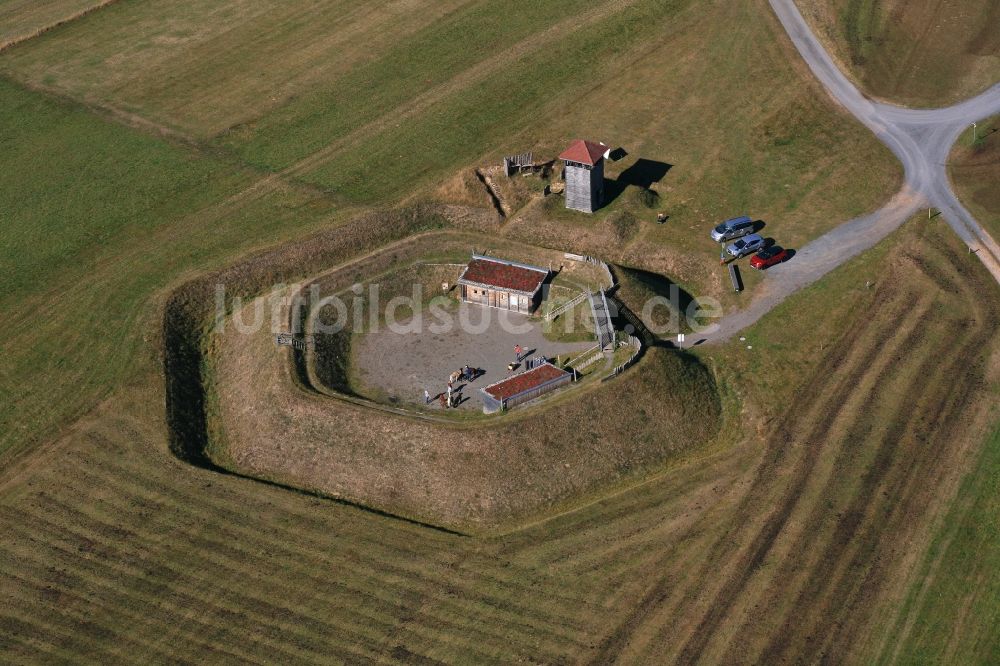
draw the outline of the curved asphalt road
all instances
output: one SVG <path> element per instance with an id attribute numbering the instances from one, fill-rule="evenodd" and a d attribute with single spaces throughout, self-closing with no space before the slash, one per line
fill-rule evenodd
<path id="1" fill-rule="evenodd" d="M 902 162 L 905 172 L 905 185 L 884 207 L 874 213 L 851 220 L 802 247 L 796 254 L 795 260 L 769 269 L 759 291 L 747 308 L 726 316 L 710 331 L 698 336 L 700 342 L 722 341 L 755 322 L 789 295 L 815 281 L 837 266 L 876 244 L 921 209 L 938 208 L 944 219 L 1000 282 L 1000 247 L 963 206 L 953 192 L 946 170 L 947 158 L 960 133 L 972 123 L 1000 112 L 1000 83 L 975 97 L 949 107 L 937 109 L 907 109 L 873 101 L 863 96 L 838 68 L 808 26 L 792 0 L 770 0 L 771 6 L 800 54 L 831 96 L 867 126 Z"/>

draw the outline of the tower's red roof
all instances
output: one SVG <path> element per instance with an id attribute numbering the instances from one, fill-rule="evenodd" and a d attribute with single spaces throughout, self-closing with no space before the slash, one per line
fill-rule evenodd
<path id="1" fill-rule="evenodd" d="M 597 143 L 585 140 L 576 139 L 559 155 L 559 159 L 577 162 L 594 166 L 601 158 L 610 147 L 602 143 Z"/>

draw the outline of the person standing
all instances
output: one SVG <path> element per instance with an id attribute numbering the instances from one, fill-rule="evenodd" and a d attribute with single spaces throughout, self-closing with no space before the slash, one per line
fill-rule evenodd
<path id="1" fill-rule="evenodd" d="M 424 388 L 424 393 L 425 405 L 429 405 L 431 400 L 431 397 L 428 390 Z"/>
<path id="2" fill-rule="evenodd" d="M 523 350 L 521 346 L 518 344 L 514 346 L 515 358 L 516 363 L 520 363 Z"/>

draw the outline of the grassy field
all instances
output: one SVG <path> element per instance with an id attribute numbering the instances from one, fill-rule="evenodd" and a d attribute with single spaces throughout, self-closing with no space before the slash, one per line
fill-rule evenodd
<path id="1" fill-rule="evenodd" d="M 704 352 L 742 390 L 756 396 L 756 413 L 743 432 L 763 434 L 768 444 L 727 526 L 724 510 L 716 514 L 724 533 L 705 544 L 677 590 L 673 580 L 647 593 L 650 607 L 640 606 L 626 625 L 623 642 L 608 642 L 624 658 L 668 658 L 765 662 L 828 657 L 861 664 L 880 654 L 893 663 L 906 648 L 887 634 L 894 618 L 904 624 L 895 601 L 928 583 L 912 557 L 947 528 L 946 508 L 967 469 L 977 470 L 982 443 L 997 417 L 996 330 L 999 312 L 996 300 L 974 299 L 976 284 L 991 290 L 992 284 L 943 225 L 919 228 L 914 221 L 893 246 L 884 244 L 789 301 L 721 353 Z M 922 597 L 921 621 L 939 623 L 937 638 L 926 643 L 946 653 L 939 639 L 965 621 L 962 634 L 983 639 L 951 646 L 971 662 L 985 663 L 997 648 L 988 634 L 995 608 L 982 617 L 958 613 L 963 603 L 978 602 L 980 592 L 960 570 L 943 568 L 939 584 L 952 595 L 938 607 L 927 607 L 930 597 Z M 962 545 L 989 554 L 990 525 L 972 526 Z M 687 617 L 697 615 L 688 634 L 665 636 L 656 629 L 670 618 Z M 968 480 L 980 493 L 973 501 L 985 507 L 996 501 L 994 483 Z M 720 578 L 710 589 L 692 593 L 709 576 Z M 993 573 L 980 575 L 983 583 L 996 584 Z M 917 645 L 926 638 L 915 632 L 907 637 Z"/>
<path id="2" fill-rule="evenodd" d="M 956 143 L 949 158 L 949 175 L 954 185 L 957 195 L 978 221 L 983 224 L 994 238 L 1000 238 L 1000 192 L 995 185 L 1000 177 L 1000 117 L 994 117 L 978 123 L 976 142 L 971 128 L 962 135 Z"/>
<path id="3" fill-rule="evenodd" d="M 468 166 L 469 155 L 498 155 L 513 145 L 557 149 L 572 135 L 625 136 L 634 154 L 677 164 L 659 186 L 674 216 L 664 228 L 643 223 L 627 245 L 619 241 L 607 216 L 511 223 L 505 233 L 621 258 L 672 276 L 694 293 L 731 298 L 703 226 L 751 202 L 782 240 L 811 237 L 842 219 L 876 205 L 899 173 L 885 150 L 861 128 L 829 105 L 793 57 L 774 19 L 759 6 L 740 8 L 720 2 L 693 11 L 681 5 L 612 3 L 568 20 L 547 12 L 521 40 L 524 58 L 493 57 L 456 63 L 434 73 L 442 82 L 406 79 L 375 96 L 349 94 L 348 72 L 330 72 L 331 81 L 312 90 L 371 105 L 348 115 L 362 127 L 338 134 L 340 125 L 317 125 L 301 131 L 297 120 L 211 139 L 166 141 L 121 127 L 122 123 L 152 132 L 164 122 L 201 138 L 194 125 L 157 115 L 156 104 L 134 105 L 101 87 L 120 68 L 133 67 L 152 82 L 174 81 L 166 100 L 181 100 L 184 119 L 206 108 L 221 108 L 240 86 L 220 86 L 211 104 L 192 97 L 201 80 L 216 71 L 215 61 L 202 59 L 202 73 L 172 76 L 126 50 L 146 42 L 135 31 L 150 32 L 148 52 L 183 59 L 192 43 L 153 38 L 171 21 L 188 21 L 210 32 L 219 25 L 185 6 L 122 2 L 105 7 L 0 54 L 4 106 L 19 112 L 4 115 L 4 211 L 11 248 L 34 248 L 3 264 L 13 291 L 3 313 L 13 330 L 4 340 L 2 393 L 0 450 L 26 450 L 87 410 L 132 373 L 139 356 L 155 354 L 157 295 L 185 274 L 227 261 L 248 250 L 341 222 L 355 211 L 344 196 L 294 181 L 327 163 L 353 164 L 342 156 L 356 140 L 392 145 L 401 132 L 425 133 L 454 104 L 465 104 L 472 86 L 502 89 L 512 68 L 532 64 L 548 73 L 550 60 L 529 57 L 586 33 L 595 20 L 610 30 L 630 30 L 653 7 L 672 20 L 645 21 L 642 30 L 672 31 L 660 40 L 615 39 L 595 59 L 593 80 L 582 81 L 572 70 L 533 96 L 548 109 L 533 123 L 516 126 L 522 105 L 500 105 L 484 129 L 453 155 L 430 140 L 419 153 L 394 157 L 392 169 L 406 170 L 411 196 L 424 184 Z M 284 176 L 260 171 L 223 146 L 262 156 L 270 136 L 293 153 L 275 164 L 309 154 Z M 290 96 L 280 112 L 320 122 L 340 123 L 340 107 Z M 739 25 L 754 52 L 749 73 L 734 65 L 720 32 L 725 24 Z M 400 56 L 381 51 L 365 65 L 375 81 L 390 72 Z M 252 2 L 215 7 L 247 21 L 269 7 Z M 482 1 L 449 16 L 466 27 L 490 7 Z M 234 60 L 235 76 L 245 82 L 264 66 L 253 60 Z M 697 95 L 687 95 L 690 80 L 713 78 L 720 84 Z M 372 197 L 398 191 L 399 179 L 372 184 Z M 650 98 L 621 90 L 623 76 L 650 91 Z M 13 81 L 57 91 L 56 98 L 29 92 Z M 607 121 L 576 101 L 591 94 Z M 72 77 L 59 84 L 44 81 L 68 66 Z M 728 108 L 717 123 L 706 123 L 714 105 Z M 63 248 L 76 260 L 56 262 L 51 248 Z M 25 164 L 49 177 L 27 183 Z M 288 18 L 275 35 L 293 30 L 298 23 Z M 399 40 L 416 48 L 418 36 L 406 33 Z M 866 158 L 846 161 L 833 147 Z M 70 57 L 75 53 L 93 48 L 93 57 Z M 377 24 L 359 42 L 372 43 Z M 773 223 L 769 209 L 788 218 Z"/>
<path id="4" fill-rule="evenodd" d="M 0 307 L 9 330 L 0 346 L 0 451 L 11 454 L 51 437 L 69 419 L 78 417 L 130 378 L 138 359 L 155 356 L 159 330 L 157 293 L 182 274 L 252 249 L 266 238 L 287 238 L 292 231 L 331 223 L 332 204 L 313 191 L 284 186 L 229 200 L 260 177 L 247 168 L 102 122 L 72 103 L 48 100 L 0 81 L 5 112 L 0 119 L 5 142 L 0 180 L 3 195 L 0 207 L 5 223 L 0 265 L 4 287 Z"/>
<path id="5" fill-rule="evenodd" d="M 6 0 L 0 7 L 0 51 L 9 48 L 19 42 L 28 40 L 55 26 L 75 20 L 89 12 L 94 11 L 109 3 L 109 0 Z"/>
<path id="6" fill-rule="evenodd" d="M 987 424 L 997 418 L 994 401 L 968 401 L 952 387 L 996 393 L 996 302 L 967 297 L 990 287 L 989 278 L 940 225 L 921 228 L 909 228 L 790 301 L 746 334 L 754 349 L 738 344 L 701 354 L 723 380 L 722 391 L 741 400 L 740 414 L 728 412 L 723 443 L 666 467 L 655 479 L 579 510 L 506 536 L 480 540 L 449 535 L 263 484 L 192 467 L 169 455 L 162 426 L 148 409 L 163 398 L 155 366 L 147 361 L 140 379 L 82 419 L 65 437 L 39 450 L 31 465 L 0 477 L 1 580 L 0 645 L 11 660 L 47 658 L 104 661 L 195 659 L 382 661 L 573 661 L 771 658 L 831 655 L 854 662 L 922 654 L 945 648 L 921 630 L 904 632 L 918 649 L 891 639 L 902 627 L 932 624 L 940 637 L 956 628 L 983 639 L 955 645 L 969 661 L 987 662 L 995 650 L 989 590 L 997 575 L 987 562 L 975 562 L 975 578 L 966 577 L 962 559 L 992 545 L 988 520 L 995 485 L 989 467 L 995 446 L 981 450 Z M 946 552 L 936 580 L 948 586 L 951 600 L 918 592 L 926 577 L 920 572 Z M 954 614 L 967 600 L 984 614 Z M 947 541 L 941 530 L 959 531 L 963 539 Z M 858 308 L 858 302 L 880 302 L 880 308 Z"/>
<path id="7" fill-rule="evenodd" d="M 975 94 L 1000 80 L 1000 34 L 996 27 L 1000 19 L 1000 1 L 989 0 L 797 0 L 800 9 L 841 62 L 845 70 L 853 74 L 867 92 L 877 97 L 911 106 L 941 106 Z"/>
<path id="8" fill-rule="evenodd" d="M 543 155 L 557 155 L 563 141 L 577 134 L 624 146 L 630 155 L 606 168 L 612 191 L 619 194 L 609 205 L 587 220 L 562 209 L 558 198 L 520 210 L 509 221 L 505 233 L 553 244 L 569 236 L 581 251 L 603 256 L 617 263 L 669 275 L 687 291 L 698 296 L 710 295 L 731 306 L 741 301 L 732 295 L 726 271 L 718 267 L 719 247 L 709 239 L 708 230 L 722 219 L 745 213 L 765 222 L 764 235 L 794 249 L 844 220 L 869 209 L 871 199 L 841 196 L 844 181 L 870 178 L 871 196 L 891 190 L 899 173 L 882 166 L 882 150 L 860 145 L 867 139 L 832 121 L 827 114 L 824 93 L 815 87 L 787 87 L 784 82 L 802 74 L 798 59 L 772 51 L 781 35 L 779 26 L 757 20 L 766 7 L 729 3 L 714 8 L 714 16 L 706 21 L 701 4 L 664 27 L 668 32 L 649 42 L 648 51 L 628 61 L 617 74 L 588 90 L 586 100 L 570 115 L 547 110 L 545 126 L 533 129 L 519 145 L 532 145 Z M 670 168 L 652 187 L 660 196 L 655 209 L 648 208 L 639 198 L 641 175 L 629 171 L 640 159 Z M 843 156 L 874 155 L 878 163 L 857 162 L 848 168 Z M 738 109 L 737 115 L 723 114 L 718 122 L 704 123 L 721 108 Z M 744 271 L 749 294 L 760 276 Z M 664 225 L 655 224 L 657 210 L 671 216 Z M 676 53 L 698 53 L 697 57 L 677 58 Z"/>
<path id="9" fill-rule="evenodd" d="M 706 271 L 717 260 L 706 230 L 721 218 L 748 212 L 768 224 L 767 232 L 791 247 L 799 246 L 840 221 L 874 208 L 901 176 L 892 156 L 863 128 L 829 103 L 796 57 L 789 57 L 784 36 L 762 1 L 745 5 L 716 1 L 696 5 L 682 0 L 618 0 L 591 7 L 591 3 L 570 3 L 555 13 L 541 4 L 474 2 L 434 9 L 444 15 L 425 20 L 425 3 L 395 3 L 394 37 L 387 44 L 383 12 L 352 11 L 342 31 L 336 11 L 309 18 L 319 25 L 303 28 L 303 7 L 310 3 L 292 3 L 277 10 L 268 2 L 225 3 L 193 12 L 184 3 L 119 3 L 10 51 L 0 60 L 0 71 L 16 81 L 85 100 L 111 114 L 137 116 L 202 143 L 212 150 L 311 185 L 342 204 L 381 205 L 415 197 L 449 200 L 437 191 L 460 170 L 497 162 L 504 153 L 533 149 L 541 159 L 554 157 L 576 135 L 624 145 L 631 157 L 608 170 L 615 180 L 638 158 L 674 165 L 656 186 L 671 222 L 661 227 L 629 189 L 592 220 L 527 212 L 512 222 L 509 234 L 541 237 L 553 248 L 566 246 L 568 238 L 591 254 L 612 255 L 618 261 L 652 263 L 697 293 L 729 298 L 722 271 Z M 338 21 L 338 30 L 352 39 L 322 48 L 334 49 L 338 57 L 317 66 L 323 21 Z M 439 46 L 481 33 L 471 48 L 443 50 Z M 626 212 L 638 221 L 623 235 L 619 223 Z M 692 91 L 692 81 L 712 81 Z"/>
<path id="10" fill-rule="evenodd" d="M 0 52 L 0 215 L 3 219 L 0 369 L 0 648 L 6 661 L 240 661 L 255 662 L 571 661 L 836 659 L 892 661 L 944 653 L 986 663 L 996 652 L 990 601 L 995 574 L 981 517 L 993 510 L 986 439 L 996 377 L 994 284 L 949 236 L 933 227 L 907 230 L 785 305 L 747 334 L 752 345 L 698 353 L 718 385 L 724 416 L 720 440 L 675 458 L 648 481 L 502 537 L 463 538 L 180 460 L 165 424 L 163 305 L 172 289 L 254 253 L 319 232 L 273 276 L 288 279 L 339 257 L 323 253 L 324 239 L 369 230 L 353 247 L 359 253 L 410 228 L 365 208 L 421 200 L 444 201 L 452 179 L 511 150 L 553 154 L 576 134 L 625 145 L 631 155 L 674 165 L 657 187 L 671 221 L 653 227 L 642 204 L 625 192 L 605 212 L 585 220 L 526 209 L 502 233 L 582 250 L 672 277 L 696 294 L 727 291 L 705 231 L 717 218 L 744 211 L 767 221 L 767 233 L 791 247 L 880 202 L 899 177 L 888 152 L 831 103 L 812 81 L 764 3 L 624 1 L 510 8 L 487 2 L 270 3 L 242 0 L 205 4 L 120 1 L 42 33 L 90 4 L 3 2 L 4 34 L 40 35 Z M 952 631 L 971 640 L 949 647 L 942 637 Z M 623 211 L 637 214 L 639 228 L 613 218 Z M 415 66 L 399 77 L 400 59 Z"/>
<path id="11" fill-rule="evenodd" d="M 1000 462 L 1000 429 L 989 437 L 970 474 L 963 482 L 955 499 L 916 574 L 916 583 L 908 591 L 902 609 L 883 644 L 879 662 L 993 663 L 1000 659 L 1000 640 L 992 629 L 1000 620 L 1000 612 L 996 600 L 1000 594 L 1000 578 L 996 573 L 1000 564 L 1000 526 L 997 521 L 1000 504 L 1000 487 L 997 483 L 996 471 Z"/>

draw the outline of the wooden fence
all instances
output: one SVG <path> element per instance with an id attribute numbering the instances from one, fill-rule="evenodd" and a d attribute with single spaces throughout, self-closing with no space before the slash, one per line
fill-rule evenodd
<path id="1" fill-rule="evenodd" d="M 643 349 L 642 342 L 637 338 L 635 336 L 629 335 L 629 339 L 628 344 L 633 346 L 635 350 L 628 360 L 618 366 L 607 376 L 602 378 L 602 382 L 607 381 L 616 377 L 633 365 L 638 359 Z"/>
<path id="2" fill-rule="evenodd" d="M 606 291 L 612 289 L 617 283 L 615 278 L 610 268 L 606 263 L 599 259 L 588 255 L 583 255 L 566 252 L 563 257 L 572 261 L 587 262 L 598 266 L 604 275 L 606 286 L 602 285 L 601 288 Z"/>
<path id="3" fill-rule="evenodd" d="M 604 354 L 599 344 L 595 346 L 578 355 L 570 362 L 575 370 L 580 371 L 585 369 L 599 360 L 603 360 Z"/>
<path id="4" fill-rule="evenodd" d="M 314 335 L 306 335 L 298 337 L 290 333 L 278 333 L 275 340 L 277 346 L 290 346 L 294 349 L 301 351 L 308 349 L 313 349 L 315 346 L 315 339 Z"/>
<path id="5" fill-rule="evenodd" d="M 585 291 L 581 293 L 569 301 L 558 307 L 546 313 L 543 318 L 547 321 L 552 321 L 561 314 L 571 309 L 580 303 L 587 299 L 588 295 Z"/>
<path id="6" fill-rule="evenodd" d="M 511 156 L 505 156 L 503 159 L 503 171 L 505 175 L 509 177 L 516 173 L 527 170 L 534 170 L 533 153 L 529 152 Z"/>

